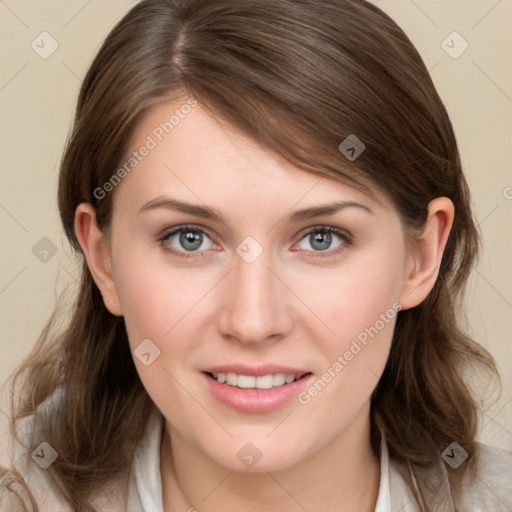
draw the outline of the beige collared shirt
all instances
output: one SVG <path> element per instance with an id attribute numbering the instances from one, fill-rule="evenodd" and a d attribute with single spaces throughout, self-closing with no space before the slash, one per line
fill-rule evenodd
<path id="1" fill-rule="evenodd" d="M 470 482 L 468 477 L 464 477 L 461 483 L 462 492 L 454 497 L 451 488 L 451 478 L 442 460 L 428 470 L 398 462 L 389 459 L 387 445 L 383 439 L 380 452 L 380 483 L 375 512 L 512 512 L 512 452 L 480 445 L 480 465 L 474 481 Z M 145 432 L 136 448 L 126 485 L 119 487 L 118 492 L 112 493 L 95 502 L 99 510 L 107 512 L 163 512 L 160 466 L 160 445 L 165 421 L 156 407 L 148 420 Z M 4 428 L 3 439 L 9 443 L 10 463 L 23 477 L 34 496 L 41 512 L 73 512 L 60 496 L 47 471 L 37 463 L 37 455 L 44 454 L 44 450 L 30 453 L 18 444 L 9 439 Z M 12 474 L 7 474 L 0 481 L 0 512 L 23 512 L 31 508 L 23 508 L 22 500 L 16 497 L 16 490 L 23 494 L 14 481 Z M 27 419 L 21 430 L 28 431 L 30 425 Z M 406 482 L 408 477 L 413 483 L 413 489 Z M 10 464 L 4 459 L 1 464 Z"/>

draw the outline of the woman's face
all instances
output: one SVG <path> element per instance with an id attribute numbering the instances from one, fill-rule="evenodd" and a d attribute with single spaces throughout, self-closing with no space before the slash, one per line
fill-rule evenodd
<path id="1" fill-rule="evenodd" d="M 137 160 L 116 187 L 110 246 L 111 263 L 117 306 L 110 306 L 111 311 L 124 316 L 136 366 L 145 388 L 167 420 L 173 437 L 228 469 L 276 470 L 289 467 L 326 447 L 348 430 L 368 428 L 369 400 L 387 361 L 397 313 L 405 296 L 407 276 L 412 270 L 397 212 L 383 196 L 378 203 L 348 185 L 302 171 L 238 133 L 218 124 L 204 109 L 186 101 L 155 107 L 137 128 L 129 156 Z M 340 165 L 351 165 L 340 152 Z M 287 383 L 286 374 L 301 379 Z M 174 122 L 165 126 L 174 113 Z"/>

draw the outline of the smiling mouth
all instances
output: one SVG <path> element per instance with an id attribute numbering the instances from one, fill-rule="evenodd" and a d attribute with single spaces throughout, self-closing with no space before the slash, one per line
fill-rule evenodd
<path id="1" fill-rule="evenodd" d="M 244 389 L 263 389 L 265 390 L 282 387 L 299 380 L 307 376 L 311 375 L 311 372 L 296 374 L 277 373 L 258 376 L 237 374 L 233 373 L 217 373 L 205 372 L 209 377 L 218 382 L 232 387 Z"/>

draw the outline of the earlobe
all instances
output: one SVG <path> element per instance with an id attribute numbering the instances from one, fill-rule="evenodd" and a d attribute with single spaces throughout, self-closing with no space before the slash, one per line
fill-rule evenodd
<path id="1" fill-rule="evenodd" d="M 122 316 L 116 285 L 112 271 L 112 266 L 110 250 L 102 232 L 97 226 L 95 209 L 88 203 L 82 203 L 77 208 L 75 212 L 75 231 L 92 276 L 102 295 L 106 307 L 113 315 Z"/>
<path id="2" fill-rule="evenodd" d="M 409 309 L 418 305 L 426 298 L 434 286 L 438 276 L 443 255 L 454 220 L 454 206 L 450 199 L 443 197 L 432 200 L 429 204 L 427 221 L 423 232 L 416 240 L 408 256 L 408 264 L 400 299 L 400 303 L 403 309 Z"/>

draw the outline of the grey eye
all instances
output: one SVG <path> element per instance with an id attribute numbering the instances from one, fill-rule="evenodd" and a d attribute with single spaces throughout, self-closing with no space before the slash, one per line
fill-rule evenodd
<path id="1" fill-rule="evenodd" d="M 167 239 L 168 243 L 177 249 L 189 252 L 208 249 L 212 247 L 211 241 L 206 234 L 196 229 L 185 228 L 181 228 L 168 236 Z M 210 246 L 202 247 L 207 240 L 210 240 Z"/>
<path id="2" fill-rule="evenodd" d="M 302 240 L 303 242 L 305 240 L 309 242 L 309 247 L 302 247 L 307 250 L 320 251 L 324 251 L 337 248 L 342 242 L 340 235 L 329 231 L 325 229 L 316 229 L 305 236 Z M 340 239 L 340 243 L 332 248 L 331 245 L 333 242 L 333 235 L 339 239 Z"/>

